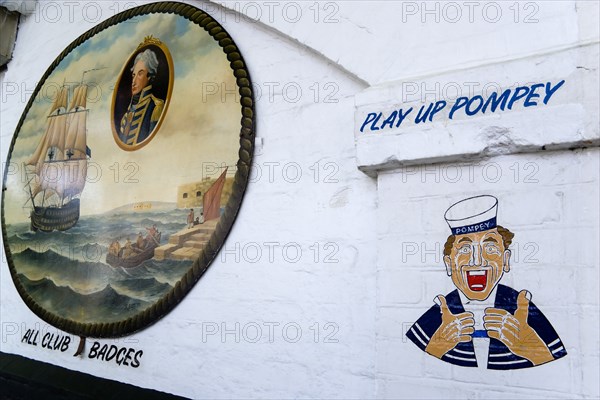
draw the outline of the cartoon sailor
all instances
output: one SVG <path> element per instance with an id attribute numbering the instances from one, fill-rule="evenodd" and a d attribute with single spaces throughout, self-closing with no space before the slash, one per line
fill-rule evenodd
<path id="1" fill-rule="evenodd" d="M 465 199 L 454 204 L 446 211 L 445 218 L 452 232 L 444 247 L 444 262 L 447 272 L 457 289 L 444 296 L 439 294 L 434 300 L 435 304 L 414 323 L 407 333 L 407 337 L 422 350 L 446 362 L 467 367 L 484 367 L 501 370 L 526 368 L 546 363 L 565 356 L 567 352 L 557 333 L 547 319 L 531 300 L 531 293 L 526 290 L 517 291 L 499 283 L 504 273 L 510 272 L 510 245 L 514 234 L 496 223 L 498 200 L 493 196 L 483 195 Z"/>

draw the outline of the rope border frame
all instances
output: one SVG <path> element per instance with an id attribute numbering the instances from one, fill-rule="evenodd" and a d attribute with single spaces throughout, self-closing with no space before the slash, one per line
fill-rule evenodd
<path id="1" fill-rule="evenodd" d="M 68 333 L 83 337 L 106 338 L 126 336 L 146 328 L 166 315 L 177 306 L 207 270 L 223 245 L 239 212 L 248 183 L 254 150 L 255 126 L 254 98 L 250 76 L 243 58 L 236 44 L 227 31 L 211 15 L 196 7 L 185 3 L 175 2 L 158 2 L 135 7 L 115 15 L 92 28 L 72 42 L 52 63 L 41 78 L 23 112 L 12 139 L 7 158 L 7 165 L 11 158 L 15 143 L 25 119 L 38 93 L 49 76 L 69 53 L 92 37 L 110 27 L 137 16 L 160 13 L 176 14 L 185 18 L 202 28 L 217 42 L 226 55 L 235 78 L 240 96 L 241 118 L 239 157 L 231 195 L 224 212 L 208 242 L 198 258 L 172 289 L 158 301 L 140 313 L 121 321 L 106 323 L 83 323 L 61 317 L 46 310 L 31 297 L 18 279 L 8 243 L 4 239 L 4 247 L 11 276 L 19 294 L 33 313 L 46 322 Z M 3 238 L 7 238 L 4 205 L 0 217 Z M 2 189 L 2 205 L 6 189 L 7 170 L 5 170 Z"/>

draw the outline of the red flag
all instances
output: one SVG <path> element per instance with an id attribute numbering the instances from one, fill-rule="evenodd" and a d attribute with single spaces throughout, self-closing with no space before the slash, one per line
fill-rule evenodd
<path id="1" fill-rule="evenodd" d="M 207 191 L 204 195 L 203 202 L 203 208 L 204 220 L 207 221 L 221 217 L 220 216 L 220 203 L 222 191 L 225 183 L 225 178 L 228 168 L 226 167 L 222 174 L 219 177 Z"/>

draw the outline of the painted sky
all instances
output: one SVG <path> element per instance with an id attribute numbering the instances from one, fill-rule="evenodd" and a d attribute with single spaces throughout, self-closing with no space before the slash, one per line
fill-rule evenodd
<path id="1" fill-rule="evenodd" d="M 153 14 L 134 18 L 107 29 L 88 40 L 69 53 L 45 82 L 34 102 L 18 135 L 10 161 L 20 166 L 31 156 L 44 132 L 53 99 L 63 82 L 72 88 L 81 80 L 83 70 L 100 69 L 86 74 L 85 80 L 88 84 L 88 145 L 92 153 L 88 182 L 81 196 L 81 215 L 99 214 L 129 203 L 144 201 L 160 201 L 175 202 L 179 185 L 200 180 L 217 164 L 235 165 L 238 158 L 240 119 L 240 107 L 235 78 L 224 53 L 216 41 L 201 28 L 182 17 L 170 14 Z M 158 38 L 170 49 L 175 71 L 174 86 L 170 104 L 159 131 L 151 142 L 141 149 L 131 152 L 121 150 L 114 141 L 111 126 L 111 104 L 114 87 L 124 63 L 145 37 L 151 35 Z M 22 208 L 28 198 L 24 186 L 25 176 L 16 174 L 8 177 L 5 203 L 7 223 L 28 222 L 29 208 Z M 219 88 L 217 94 L 209 95 L 215 88 Z M 235 172 L 230 168 L 229 177 Z"/>

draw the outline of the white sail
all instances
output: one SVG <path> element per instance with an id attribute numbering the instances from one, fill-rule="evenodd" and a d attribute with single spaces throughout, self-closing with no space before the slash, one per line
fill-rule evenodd
<path id="1" fill-rule="evenodd" d="M 68 110 L 72 110 L 78 107 L 86 108 L 87 85 L 81 84 L 81 85 L 76 87 L 74 90 L 73 97 L 71 103 Z"/>
<path id="2" fill-rule="evenodd" d="M 84 158 L 80 159 L 76 159 L 43 163 L 39 177 L 39 188 L 34 188 L 35 193 L 31 192 L 34 196 L 42 190 L 54 192 L 61 198 L 72 197 L 81 193 L 85 186 L 87 170 L 87 159 Z"/>
<path id="3" fill-rule="evenodd" d="M 63 181 L 65 176 L 64 169 L 64 163 L 59 161 L 60 162 L 49 162 L 43 163 L 39 172 L 40 182 L 41 189 L 45 191 L 50 191 L 56 193 L 59 197 L 63 197 L 64 185 Z"/>
<path id="4" fill-rule="evenodd" d="M 34 184 L 31 191 L 32 198 L 35 198 L 39 193 L 43 193 L 42 199 L 42 203 L 49 199 L 50 198 L 54 195 L 58 196 L 57 193 L 52 190 L 44 190 L 44 188 L 39 184 L 39 180 L 38 179 L 38 183 Z"/>
<path id="5" fill-rule="evenodd" d="M 87 143 L 86 136 L 86 129 L 87 111 L 85 108 L 86 104 L 87 86 L 82 85 L 75 88 L 74 95 L 69 110 L 69 120 L 67 133 L 64 148 L 67 153 L 70 149 L 72 153 L 71 158 L 85 158 L 86 154 L 86 147 Z"/>
<path id="6" fill-rule="evenodd" d="M 63 157 L 67 118 L 66 112 L 68 91 L 67 87 L 63 87 L 55 99 L 52 106 L 46 131 L 41 140 L 33 155 L 26 164 L 36 166 L 36 173 L 39 174 L 43 163 L 52 151 L 52 159 L 62 159 Z"/>
<path id="7" fill-rule="evenodd" d="M 47 132 L 48 134 L 47 140 L 48 148 L 51 148 L 53 152 L 52 159 L 62 159 L 64 156 L 64 148 L 66 132 L 67 116 L 66 114 L 67 110 L 67 106 L 68 88 L 62 87 L 54 104 L 55 108 L 49 117 L 49 128 Z"/>
<path id="8" fill-rule="evenodd" d="M 72 101 L 67 111 L 68 89 L 63 87 L 54 101 L 48 120 L 47 129 L 34 153 L 26 165 L 35 166 L 35 176 L 31 183 L 31 194 L 34 199 L 41 191 L 45 200 L 56 195 L 61 203 L 65 198 L 72 197 L 81 193 L 85 185 L 87 170 L 87 138 L 86 140 L 87 130 L 86 124 L 87 114 L 86 104 L 87 86 L 83 84 L 75 88 Z"/>
<path id="9" fill-rule="evenodd" d="M 50 124 L 47 125 L 46 131 L 31 158 L 27 161 L 26 165 L 36 166 L 36 171 L 37 173 L 39 169 L 37 166 L 44 161 L 47 155 L 48 149 L 49 148 L 48 144 L 48 140 L 50 129 Z"/>
<path id="10" fill-rule="evenodd" d="M 39 178 L 36 174 L 29 184 L 30 185 L 31 197 L 33 198 L 42 191 L 43 191 L 43 189 L 40 184 L 39 179 Z"/>
<path id="11" fill-rule="evenodd" d="M 85 158 L 63 162 L 63 174 L 64 178 L 62 182 L 63 184 L 63 195 L 66 196 L 72 197 L 81 193 L 85 185 L 87 172 L 87 160 Z"/>
<path id="12" fill-rule="evenodd" d="M 69 109 L 69 121 L 67 134 L 65 144 L 65 163 L 63 169 L 64 173 L 63 188 L 64 195 L 72 197 L 81 193 L 84 187 L 87 174 L 87 161 L 86 157 L 87 141 L 87 110 L 85 109 L 87 92 L 87 86 L 83 84 L 75 88 L 72 102 Z"/>

